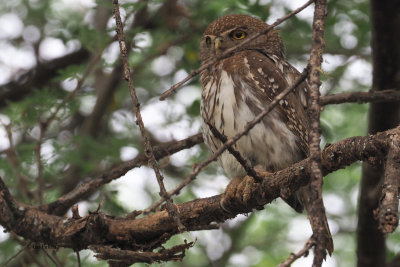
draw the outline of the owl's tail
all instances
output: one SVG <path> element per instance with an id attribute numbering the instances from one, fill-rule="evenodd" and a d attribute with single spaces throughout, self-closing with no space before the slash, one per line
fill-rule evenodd
<path id="1" fill-rule="evenodd" d="M 296 195 L 299 200 L 304 207 L 307 213 L 307 216 L 310 222 L 313 233 L 317 232 L 318 229 L 316 223 L 314 219 L 316 216 L 312 214 L 312 207 L 313 203 L 310 199 L 311 191 L 311 189 L 309 185 L 308 185 L 299 189 L 296 193 Z M 327 219 L 324 212 L 323 217 L 323 223 L 322 236 L 324 237 L 326 246 L 326 249 L 328 252 L 330 256 L 334 250 L 334 247 L 332 238 L 330 230 L 328 224 Z"/>

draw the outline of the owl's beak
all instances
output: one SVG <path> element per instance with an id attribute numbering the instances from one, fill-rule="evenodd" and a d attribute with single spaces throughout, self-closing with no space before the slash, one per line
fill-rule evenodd
<path id="1" fill-rule="evenodd" d="M 214 41 L 214 47 L 216 55 L 217 55 L 221 54 L 222 50 L 221 52 L 221 45 L 223 41 L 223 38 L 221 37 L 217 37 Z"/>

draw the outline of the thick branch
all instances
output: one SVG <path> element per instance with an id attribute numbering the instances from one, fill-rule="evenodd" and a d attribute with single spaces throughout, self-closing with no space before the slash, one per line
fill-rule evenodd
<path id="1" fill-rule="evenodd" d="M 112 169 L 98 177 L 84 182 L 67 194 L 61 197 L 56 201 L 43 207 L 43 209 L 48 211 L 53 214 L 62 214 L 73 204 L 95 191 L 101 186 L 125 174 L 131 169 L 147 163 L 146 157 L 143 154 L 130 161 Z M 399 91 L 389 90 L 378 92 L 373 91 L 365 92 L 340 93 L 321 97 L 321 105 L 335 104 L 351 102 L 361 103 L 365 101 L 371 101 L 375 102 L 375 97 L 382 100 L 391 101 L 400 97 Z M 169 143 L 155 149 L 154 153 L 157 159 L 170 155 L 203 142 L 201 134 L 196 134 L 186 139 Z"/>
<path id="2" fill-rule="evenodd" d="M 391 233 L 397 228 L 399 221 L 398 215 L 399 193 L 398 186 L 399 188 L 400 170 L 400 140 L 396 138 L 393 138 L 393 141 L 390 147 L 385 168 L 385 172 L 383 189 L 380 204 L 378 216 L 379 224 L 380 231 L 384 234 Z"/>
<path id="3" fill-rule="evenodd" d="M 92 245 L 106 245 L 113 244 L 113 246 L 128 249 L 140 249 L 151 250 L 179 231 L 175 221 L 169 216 L 167 211 L 162 210 L 148 216 L 137 219 L 120 219 L 107 216 L 100 212 L 95 212 L 83 218 L 77 219 L 67 219 L 47 214 L 33 207 L 19 204 L 12 200 L 9 193 L 2 180 L 0 178 L 0 207 L 2 214 L 0 222 L 6 229 L 34 242 L 41 242 L 56 247 L 60 246 L 73 248 L 79 250 Z M 323 175 L 360 160 L 365 161 L 377 157 L 383 157 L 389 148 L 392 136 L 400 134 L 400 127 L 389 131 L 366 137 L 352 137 L 332 145 L 324 149 L 321 156 Z M 249 212 L 256 207 L 270 202 L 280 196 L 281 188 L 287 188 L 293 192 L 308 183 L 311 170 L 310 159 L 306 159 L 290 167 L 270 175 L 262 174 L 264 178 L 262 183 L 251 192 L 252 206 L 245 207 L 241 212 Z M 213 197 L 195 200 L 177 205 L 181 221 L 189 231 L 215 222 L 222 221 L 233 217 L 240 212 L 231 211 L 236 214 L 225 213 L 220 206 L 220 194 Z"/>

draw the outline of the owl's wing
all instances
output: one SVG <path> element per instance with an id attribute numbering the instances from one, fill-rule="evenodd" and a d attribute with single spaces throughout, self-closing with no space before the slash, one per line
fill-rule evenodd
<path id="1" fill-rule="evenodd" d="M 269 57 L 264 54 L 257 51 L 250 51 L 246 52 L 247 64 L 246 64 L 252 78 L 248 82 L 253 83 L 251 87 L 259 89 L 260 98 L 267 98 L 268 103 L 273 100 L 276 95 L 295 82 L 296 78 L 300 76 L 299 72 L 285 60 L 277 57 Z M 300 146 L 306 157 L 309 154 L 308 141 L 309 118 L 306 112 L 307 105 L 308 87 L 307 83 L 303 82 L 291 93 L 281 100 L 276 108 L 280 114 L 283 121 L 287 124 L 289 128 L 298 138 Z"/>

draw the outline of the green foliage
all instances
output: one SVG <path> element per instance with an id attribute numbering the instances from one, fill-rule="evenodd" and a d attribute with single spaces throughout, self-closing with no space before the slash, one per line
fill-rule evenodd
<path id="1" fill-rule="evenodd" d="M 56 76 L 53 80 L 56 82 L 61 82 L 65 80 L 79 79 L 82 75 L 87 67 L 88 66 L 81 64 L 83 65 L 70 65 L 63 69 L 59 71 L 57 77 Z"/>
<path id="2" fill-rule="evenodd" d="M 200 100 L 198 99 L 194 101 L 193 102 L 186 110 L 188 115 L 193 116 L 200 116 Z"/>
<path id="3" fill-rule="evenodd" d="M 83 47 L 89 50 L 90 51 L 95 53 L 104 49 L 110 42 L 110 37 L 107 32 L 100 32 L 85 25 L 78 28 L 78 37 Z"/>
<path id="4" fill-rule="evenodd" d="M 82 48 L 91 52 L 91 60 L 100 56 L 93 69 L 75 95 L 62 106 L 41 140 L 42 150 L 43 178 L 46 184 L 44 202 L 48 203 L 63 195 L 66 186 L 74 179 L 74 186 L 85 180 L 103 173 L 122 162 L 121 150 L 124 146 L 143 152 L 142 138 L 133 117 L 131 98 L 121 73 L 115 70 L 119 63 L 118 52 L 113 53 L 115 29 L 109 21 L 113 21 L 110 1 L 96 0 L 97 7 L 72 5 L 66 6 L 58 1 L 24 0 L 16 4 L 12 1 L 1 1 L 0 15 L 11 12 L 18 14 L 25 27 L 32 24 L 40 30 L 40 42 L 49 37 L 60 39 L 64 45 L 77 44 L 75 49 Z M 287 1 L 203 0 L 179 1 L 184 7 L 182 13 L 163 10 L 164 1 L 126 1 L 121 6 L 121 13 L 130 17 L 126 23 L 126 41 L 131 49 L 129 61 L 143 112 L 144 122 L 153 143 L 159 144 L 199 132 L 200 87 L 197 77 L 189 85 L 198 95 L 191 97 L 187 86 L 169 99 L 166 105 L 160 105 L 156 98 L 186 72 L 199 68 L 198 52 L 200 38 L 206 26 L 217 17 L 232 13 L 249 14 L 270 22 L 276 11 L 289 12 L 295 5 L 288 6 Z M 306 215 L 297 215 L 281 201 L 276 201 L 263 211 L 254 212 L 246 218 L 224 224 L 220 230 L 195 232 L 176 236 L 164 245 L 168 248 L 185 240 L 196 242 L 182 262 L 167 262 L 162 266 L 238 266 L 234 261 L 241 257 L 247 259 L 247 266 L 275 266 L 303 245 L 301 241 L 295 248 L 288 233 L 296 220 L 306 220 Z M 68 64 L 53 77 L 48 77 L 45 85 L 30 89 L 31 93 L 0 109 L 0 115 L 8 117 L 14 138 L 14 149 L 18 158 L 17 167 L 12 165 L 6 151 L 0 151 L 0 173 L 15 196 L 29 204 L 36 201 L 21 191 L 16 169 L 27 178 L 27 188 L 34 192 L 37 188 L 37 158 L 35 154 L 39 137 L 38 126 L 50 116 L 70 93 L 64 90 L 61 84 L 65 80 L 80 79 L 89 67 L 89 61 L 78 64 Z M 329 93 L 368 90 L 370 85 L 363 84 L 354 72 L 354 63 L 368 65 L 371 59 L 369 54 L 370 28 L 369 2 L 365 0 L 355 1 L 328 0 L 329 12 L 325 29 L 326 53 L 323 79 Z M 355 261 L 355 242 L 356 204 L 361 168 L 359 163 L 330 174 L 325 178 L 324 191 L 326 197 L 333 197 L 346 205 L 340 210 L 328 211 L 328 217 L 338 230 L 334 237 L 336 249 L 334 256 L 337 266 L 353 266 Z M 366 134 L 368 104 L 327 105 L 322 113 L 323 145 L 336 142 L 347 137 Z M 311 25 L 309 17 L 298 15 L 279 26 L 289 61 L 297 66 L 306 66 L 310 47 Z M 182 181 L 191 171 L 193 165 L 206 159 L 210 155 L 204 145 L 200 145 L 179 156 L 174 155 L 161 161 L 166 182 L 174 185 Z M 215 162 L 204 170 L 195 181 L 188 186 L 175 198 L 175 202 L 188 201 L 198 197 L 222 192 L 225 185 L 215 181 L 225 174 Z M 100 192 L 88 198 L 79 206 L 94 211 L 102 201 L 102 211 L 118 217 L 131 211 L 129 207 L 143 203 L 126 203 L 112 184 L 101 188 Z M 129 189 L 142 191 L 145 196 L 158 200 L 158 189 L 154 176 L 144 175 L 131 178 L 142 181 Z M 9 236 L 0 243 L 0 264 L 22 248 Z M 57 253 L 58 259 L 67 266 L 76 266 L 76 254 L 69 249 L 60 249 Z M 398 251 L 399 235 L 395 233 L 388 238 L 388 259 L 393 259 Z M 81 252 L 82 266 L 105 266 L 105 262 L 97 262 L 87 250 Z M 29 46 L 33 52 L 40 45 L 27 42 L 22 36 L 5 42 L 14 47 Z M 99 110 L 91 109 L 96 101 L 104 101 Z M 43 256 L 38 252 L 38 260 L 45 263 Z M 216 239 L 221 242 L 218 248 L 213 247 Z M 163 67 L 165 72 L 158 73 L 155 69 Z M 146 107 L 157 107 L 147 113 Z M 217 256 L 212 250 L 222 249 Z M 129 25 L 138 17 L 133 28 Z M 176 16 L 179 22 L 171 23 Z"/>

